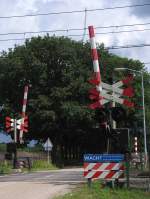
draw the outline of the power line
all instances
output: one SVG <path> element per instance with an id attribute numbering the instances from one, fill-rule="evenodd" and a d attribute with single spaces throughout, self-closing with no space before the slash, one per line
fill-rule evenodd
<path id="1" fill-rule="evenodd" d="M 33 17 L 40 16 L 55 15 L 66 14 L 81 13 L 86 11 L 84 10 L 75 10 L 71 11 L 66 11 L 54 12 L 42 13 L 32 14 L 18 15 L 4 16 L 0 16 L 0 19 L 5 19 L 18 18 Z M 150 3 L 146 3 L 148 4 L 142 4 L 128 5 L 122 6 L 110 7 L 102 8 L 90 9 L 85 10 L 89 12 L 98 11 L 110 10 L 119 9 L 130 8 L 135 7 L 139 7 L 150 6 Z"/>
<path id="2" fill-rule="evenodd" d="M 143 62 L 144 65 L 149 65 L 150 63 L 150 62 L 144 62 L 146 63 Z"/>
<path id="3" fill-rule="evenodd" d="M 105 50 L 116 50 L 120 49 L 135 48 L 146 47 L 150 47 L 150 44 L 136 44 L 138 45 L 134 44 L 130 44 L 132 45 L 127 45 L 117 46 L 105 47 Z M 12 38 L 8 39 L 0 40 L 1 41 L 15 41 L 13 40 L 17 41 L 18 40 L 19 41 L 27 39 L 33 39 L 31 38 L 21 38 L 11 39 Z M 77 34 L 76 36 L 78 36 Z M 80 36 L 82 36 L 81 34 Z"/>
<path id="4" fill-rule="evenodd" d="M 96 35 L 115 34 L 123 33 L 134 32 L 139 32 L 150 31 L 150 29 L 137 29 L 135 30 L 128 30 L 118 31 L 104 32 L 99 32 L 95 33 Z M 33 37 L 29 37 L 25 38 L 12 38 L 4 39 L 0 39 L 0 42 L 11 41 L 23 40 L 27 39 L 31 39 Z M 74 34 L 70 35 L 66 35 L 69 37 L 79 37 L 83 36 L 82 34 Z M 37 32 L 29 32 L 31 33 L 35 33 L 33 34 L 40 33 L 49 33 L 49 31 L 41 31 Z M 88 34 L 84 34 L 84 35 L 85 36 L 83 37 L 88 36 Z M 59 36 L 63 36 L 65 35 L 61 35 Z M 26 34 L 28 33 L 23 33 Z M 22 32 L 21 34 L 23 34 Z"/>
<path id="5" fill-rule="evenodd" d="M 44 33 L 48 33 L 55 32 L 53 33 L 58 32 L 67 32 L 71 30 L 75 30 L 73 29 L 57 29 L 59 30 L 55 29 L 57 30 L 48 30 L 34 31 L 20 32 L 14 32 L 4 33 L 0 33 L 0 36 L 12 35 L 16 35 L 31 34 Z M 74 29 L 77 30 L 84 30 L 82 29 Z"/>
<path id="6" fill-rule="evenodd" d="M 149 31 L 150 29 L 138 29 L 134 30 L 128 30 L 118 31 L 104 32 L 100 32 L 94 33 L 97 35 L 101 35 L 114 34 L 123 33 L 134 32 L 138 32 Z M 79 34 L 72 34 L 74 35 L 69 35 L 67 36 L 74 37 L 79 37 L 83 35 Z M 85 35 L 88 36 L 88 34 Z"/>
<path id="7" fill-rule="evenodd" d="M 102 35 L 113 34 L 126 33 L 131 32 L 129 33 L 135 32 L 139 32 L 150 31 L 150 29 L 137 29 L 133 30 L 127 30 L 119 31 L 103 32 L 98 32 L 94 34 L 98 35 Z M 27 38 L 23 37 L 25 38 L 12 38 L 4 39 L 0 39 L 0 42 L 12 41 L 16 41 L 28 39 L 30 39 L 33 37 L 25 37 Z M 67 37 L 82 37 L 83 35 L 81 34 L 74 34 L 70 35 L 67 35 Z M 51 31 L 40 31 L 36 32 L 29 32 L 31 33 L 35 33 L 33 34 L 38 33 L 48 33 Z M 88 36 L 88 34 L 84 34 L 84 37 L 87 36 Z M 65 36 L 63 35 L 57 35 L 60 36 Z M 24 35 L 26 34 L 25 32 Z M 21 34 L 23 34 L 22 32 Z"/>
<path id="8" fill-rule="evenodd" d="M 141 23 L 127 24 L 117 25 L 113 25 L 105 26 L 95 27 L 95 29 L 101 29 L 114 28 L 127 27 L 137 26 L 150 25 L 150 22 L 146 22 L 148 23 Z"/>
<path id="9" fill-rule="evenodd" d="M 116 34 L 121 33 L 134 32 L 138 32 L 149 31 L 150 29 L 137 29 L 135 30 L 130 30 L 116 31 L 107 32 L 95 33 L 98 34 L 102 34 L 100 35 L 109 34 Z"/>
<path id="10" fill-rule="evenodd" d="M 86 35 L 86 31 L 87 27 L 86 29 L 87 24 L 86 26 L 87 18 L 87 10 L 85 8 L 85 12 L 84 23 L 83 34 L 82 39 L 82 41 L 83 43 Z"/>
<path id="11" fill-rule="evenodd" d="M 0 36 L 15 35 L 33 34 L 42 33 L 52 33 L 61 32 L 76 31 L 82 31 L 86 29 L 86 30 L 89 29 L 85 27 L 83 28 L 78 28 L 62 29 L 46 30 L 37 31 L 33 31 L 19 32 L 12 32 L 4 33 L 0 33 Z M 113 28 L 128 27 L 137 26 L 141 26 L 150 25 L 150 22 L 146 22 L 148 23 L 144 23 L 130 24 L 117 25 L 109 26 L 98 26 L 94 28 L 96 29 L 104 29 Z"/>
<path id="12" fill-rule="evenodd" d="M 0 39 L 0 42 L 13 41 L 21 41 L 27 39 L 32 39 L 30 38 L 11 38 L 7 39 Z"/>
<path id="13" fill-rule="evenodd" d="M 146 47 L 150 47 L 150 44 L 139 44 L 137 45 L 131 45 L 117 46 L 105 47 L 106 50 L 114 50 L 128 48 L 135 48 Z"/>

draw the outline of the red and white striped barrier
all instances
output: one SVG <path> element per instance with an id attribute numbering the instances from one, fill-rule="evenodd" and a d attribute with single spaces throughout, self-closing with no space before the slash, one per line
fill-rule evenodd
<path id="1" fill-rule="evenodd" d="M 90 26 L 88 27 L 90 40 L 91 48 L 91 54 L 93 63 L 94 73 L 94 77 L 91 81 L 90 79 L 90 83 L 98 85 L 101 87 L 100 84 L 101 86 L 101 79 L 100 70 L 98 58 L 98 55 L 96 47 L 95 36 L 94 30 L 93 26 Z"/>
<path id="2" fill-rule="evenodd" d="M 124 164 L 121 162 L 117 163 L 112 162 L 110 163 L 84 163 L 84 177 L 88 179 L 90 178 L 91 179 L 117 179 L 122 178 L 124 177 L 124 173 L 125 169 Z"/>
<path id="3" fill-rule="evenodd" d="M 24 89 L 24 96 L 23 100 L 22 115 L 22 126 L 24 126 L 24 121 L 26 114 L 25 116 L 26 112 L 27 100 L 28 94 L 28 90 L 29 86 L 27 84 Z M 24 130 L 22 128 L 20 131 L 20 136 L 19 137 L 20 143 L 23 143 L 23 134 Z"/>

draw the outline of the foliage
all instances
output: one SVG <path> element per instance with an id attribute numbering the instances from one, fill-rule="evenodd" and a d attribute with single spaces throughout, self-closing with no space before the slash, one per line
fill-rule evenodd
<path id="1" fill-rule="evenodd" d="M 95 112 L 88 108 L 88 104 L 91 103 L 88 97 L 88 91 L 91 86 L 88 81 L 92 75 L 93 68 L 90 53 L 90 46 L 88 42 L 84 44 L 64 37 L 51 37 L 47 36 L 34 38 L 30 40 L 26 40 L 25 44 L 9 50 L 9 52 L 3 52 L 1 56 L 4 59 L 0 59 L 0 100 L 1 104 L 5 104 L 5 108 L 1 114 L 0 122 L 4 124 L 4 120 L 5 116 L 10 116 L 19 118 L 22 108 L 23 89 L 25 84 L 30 84 L 27 109 L 27 112 L 29 116 L 29 133 L 24 134 L 28 140 L 34 138 L 43 141 L 45 141 L 47 137 L 51 137 L 53 141 L 58 133 L 60 135 L 62 131 L 75 129 L 81 131 L 86 130 L 95 125 Z M 143 71 L 144 73 L 145 96 L 146 108 L 146 114 L 147 124 L 150 119 L 149 104 L 150 97 L 149 93 L 150 79 L 149 73 L 145 70 L 143 65 L 139 61 L 120 57 L 112 54 L 105 50 L 103 45 L 98 45 L 98 52 L 100 55 L 100 64 L 103 81 L 111 83 L 112 73 L 115 67 L 124 67 Z M 134 100 L 138 108 L 142 105 L 141 86 L 141 77 L 137 75 L 135 78 L 134 85 L 136 93 Z M 132 109 L 128 111 L 129 116 L 128 125 L 133 126 L 134 121 L 138 121 L 139 125 L 142 126 L 142 110 Z M 120 71 L 113 73 L 114 79 L 116 81 L 122 78 L 126 74 Z"/>
<path id="2" fill-rule="evenodd" d="M 99 183 L 92 183 L 92 187 L 93 188 L 89 189 L 86 184 L 78 189 L 75 189 L 74 191 L 70 193 L 65 195 L 66 196 L 60 196 L 56 198 L 58 199 L 109 199 L 107 198 L 112 199 L 147 199 L 150 197 L 150 193 L 138 190 L 134 190 L 120 189 L 115 189 L 101 188 Z"/>

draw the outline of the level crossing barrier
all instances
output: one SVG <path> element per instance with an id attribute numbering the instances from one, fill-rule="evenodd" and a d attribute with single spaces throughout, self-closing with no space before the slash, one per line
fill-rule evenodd
<path id="1" fill-rule="evenodd" d="M 125 172 L 124 159 L 124 155 L 122 154 L 85 154 L 84 157 L 84 163 L 83 168 L 84 166 L 84 174 L 83 172 L 84 177 L 88 180 L 89 187 L 90 185 L 92 180 L 95 179 L 102 179 L 108 182 L 108 181 L 112 181 L 112 182 L 116 181 L 119 182 L 119 180 L 124 182 Z"/>

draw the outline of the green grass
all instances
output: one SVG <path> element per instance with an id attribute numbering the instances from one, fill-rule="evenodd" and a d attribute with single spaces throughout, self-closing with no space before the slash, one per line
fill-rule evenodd
<path id="1" fill-rule="evenodd" d="M 33 164 L 31 170 L 30 169 L 31 173 L 33 171 L 35 171 L 50 170 L 57 169 L 55 166 L 50 163 L 48 165 L 47 161 L 43 160 L 35 160 L 37 161 L 33 161 Z M 0 163 L 0 174 L 8 174 L 12 173 L 12 169 L 13 165 L 11 163 L 11 165 L 7 162 L 2 162 L 4 163 Z M 22 171 L 28 171 L 28 169 L 26 168 L 22 168 Z"/>
<path id="2" fill-rule="evenodd" d="M 0 174 L 6 174 L 11 173 L 11 169 L 12 171 L 11 166 L 11 165 L 6 162 L 2 162 L 4 163 L 0 163 Z"/>
<path id="3" fill-rule="evenodd" d="M 5 152 L 6 150 L 6 144 L 2 144 L 1 142 L 0 146 L 0 150 L 1 152 Z"/>
<path id="4" fill-rule="evenodd" d="M 55 166 L 50 163 L 46 162 L 48 161 L 42 160 L 36 160 L 35 162 L 34 160 L 32 166 L 31 171 L 46 170 L 58 169 L 55 167 Z"/>
<path id="5" fill-rule="evenodd" d="M 79 188 L 77 188 L 73 191 L 70 193 L 63 196 L 61 196 L 54 199 L 150 199 L 150 193 L 138 190 L 128 190 L 124 188 L 120 189 L 114 189 L 106 188 L 102 188 L 99 182 L 94 182 L 93 184 L 92 182 L 92 187 L 90 188 L 87 187 L 87 185 L 84 185 Z"/>
<path id="6" fill-rule="evenodd" d="M 42 145 L 38 144 L 36 145 L 35 146 L 31 148 L 29 147 L 24 147 L 26 146 L 18 148 L 18 151 L 27 152 L 44 152 L 44 149 Z"/>

